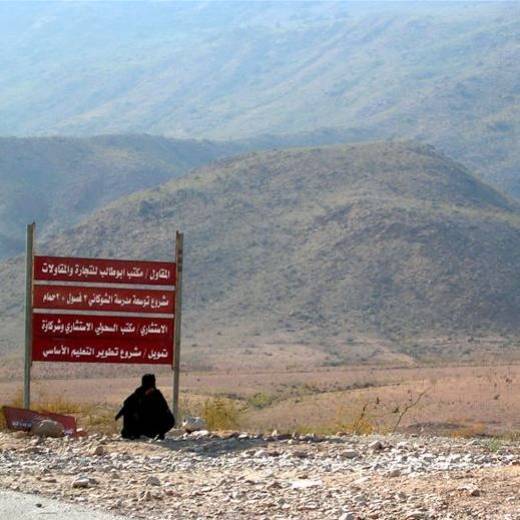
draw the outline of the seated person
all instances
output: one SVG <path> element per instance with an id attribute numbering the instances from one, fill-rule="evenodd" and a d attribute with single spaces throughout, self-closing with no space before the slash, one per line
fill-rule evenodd
<path id="1" fill-rule="evenodd" d="M 156 380 L 154 374 L 145 374 L 142 378 L 142 384 L 125 400 L 121 409 L 115 417 L 116 422 L 122 415 L 123 419 L 123 427 L 121 434 L 123 438 L 132 439 L 137 439 L 142 435 L 152 438 L 164 439 L 164 435 L 175 425 L 175 419 L 161 391 L 156 388 Z"/>

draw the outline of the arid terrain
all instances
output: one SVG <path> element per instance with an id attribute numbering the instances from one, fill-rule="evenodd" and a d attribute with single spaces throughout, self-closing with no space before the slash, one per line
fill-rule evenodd
<path id="1" fill-rule="evenodd" d="M 30 438 L 23 434 L 0 434 L 0 487 L 78 503 L 136 518 L 155 520 L 212 518 L 227 519 L 333 519 L 350 520 L 373 519 L 520 519 L 520 499 L 518 494 L 520 454 L 517 444 L 484 440 L 445 439 L 432 437 L 388 436 L 380 438 L 373 436 L 258 436 L 230 432 L 218 435 L 199 432 L 154 442 L 124 441 L 112 436 L 97 436 L 78 440 Z"/>
<path id="2" fill-rule="evenodd" d="M 181 381 L 181 405 L 183 413 L 202 414 L 205 406 L 219 404 L 234 411 L 231 423 L 222 426 L 234 426 L 253 431 L 264 432 L 273 430 L 334 433 L 338 430 L 368 432 L 389 432 L 396 430 L 404 432 L 441 434 L 453 437 L 480 435 L 516 436 L 520 430 L 520 365 L 495 366 L 482 364 L 478 366 L 403 367 L 359 366 L 287 371 L 255 370 L 204 372 L 184 372 Z M 107 367 L 103 376 L 61 378 L 57 372 L 42 379 L 42 365 L 35 364 L 32 392 L 34 405 L 75 413 L 86 428 L 116 431 L 112 418 L 123 399 L 139 384 L 139 371 L 117 377 L 120 370 L 118 366 Z M 0 384 L 2 404 L 20 402 L 22 380 L 8 380 L 4 377 Z M 158 370 L 159 386 L 170 400 L 172 383 L 171 370 Z"/>
<path id="3" fill-rule="evenodd" d="M 82 520 L 104 517 L 151 520 L 520 520 L 520 1 L 197 0 L 160 2 L 0 1 L 0 355 L 0 520 L 31 520 L 76 511 Z M 31 365 L 30 423 L 4 407 L 24 407 L 24 352 Z M 45 413 L 73 415 L 79 429 L 38 418 Z M 152 391 L 151 372 L 177 417 L 176 427 L 160 395 Z M 180 400 L 174 399 L 172 362 L 181 371 Z M 118 416 L 124 416 L 125 438 L 146 432 L 155 439 L 124 440 Z"/>

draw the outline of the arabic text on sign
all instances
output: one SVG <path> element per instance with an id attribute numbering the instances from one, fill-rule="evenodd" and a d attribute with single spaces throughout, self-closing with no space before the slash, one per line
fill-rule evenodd
<path id="1" fill-rule="evenodd" d="M 82 340 L 74 339 L 61 341 L 56 339 L 34 338 L 33 361 L 73 362 L 97 362 L 120 363 L 159 364 L 171 364 L 172 356 L 171 341 L 161 342 L 146 341 L 142 342 L 128 340 L 120 341 L 116 343 L 105 340 Z"/>
<path id="2" fill-rule="evenodd" d="M 33 316 L 33 332 L 36 336 L 60 338 L 67 337 L 80 337 L 137 338 L 148 339 L 173 337 L 173 327 L 172 320 L 163 318 L 133 317 L 99 316 L 56 314 L 41 314 L 36 312 Z"/>
<path id="3" fill-rule="evenodd" d="M 35 256 L 35 280 L 50 281 L 54 280 L 59 281 L 122 283 L 153 285 L 173 285 L 175 281 L 175 263 L 165 262 L 127 261 L 123 260 L 89 259 Z"/>
<path id="4" fill-rule="evenodd" d="M 65 309 L 103 311 L 112 311 L 169 314 L 174 312 L 174 291 L 158 290 L 125 289 L 82 287 L 35 285 L 34 290 L 34 307 L 42 309 Z"/>

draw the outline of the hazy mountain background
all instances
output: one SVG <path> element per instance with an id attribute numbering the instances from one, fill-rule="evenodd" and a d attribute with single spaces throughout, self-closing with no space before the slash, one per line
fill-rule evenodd
<path id="1" fill-rule="evenodd" d="M 378 138 L 415 138 L 437 145 L 441 151 L 460 160 L 482 177 L 516 196 L 520 195 L 519 173 L 520 23 L 520 2 L 318 3 L 314 2 L 208 2 L 0 2 L 0 134 L 21 136 L 57 134 L 82 135 L 129 132 L 165 134 L 179 138 L 240 139 L 266 133 L 275 134 L 310 132 L 325 128 Z"/>
<path id="2" fill-rule="evenodd" d="M 263 152 L 219 161 L 161 186 L 122 199 L 93 214 L 80 225 L 43 243 L 45 252 L 106 257 L 167 258 L 172 255 L 174 230 L 180 228 L 186 232 L 186 359 L 209 366 L 230 349 L 250 363 L 251 349 L 283 350 L 285 356 L 307 355 L 309 363 L 339 364 L 348 360 L 365 361 L 375 354 L 407 353 L 408 337 L 420 342 L 410 350 L 415 359 L 453 355 L 448 348 L 438 353 L 439 338 L 496 335 L 502 354 L 515 347 L 519 333 L 518 308 L 520 301 L 520 207 L 470 174 L 463 166 L 435 152 L 431 147 L 409 143 L 373 143 Z M 19 257 L 0 264 L 0 282 L 4 295 L 1 304 L 0 346 L 9 351 L 21 339 L 23 259 Z M 377 341 L 375 351 L 368 346 Z"/>

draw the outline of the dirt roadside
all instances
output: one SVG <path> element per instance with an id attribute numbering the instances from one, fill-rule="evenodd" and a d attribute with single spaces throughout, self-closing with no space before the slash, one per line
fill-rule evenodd
<path id="1" fill-rule="evenodd" d="M 328 437 L 304 436 L 294 438 L 261 436 L 233 433 L 214 435 L 204 432 L 194 435 L 168 439 L 164 442 L 127 442 L 111 436 L 95 436 L 81 440 L 46 440 L 4 433 L 0 435 L 0 487 L 80 504 L 134 518 L 161 519 L 229 518 L 234 519 L 471 519 L 520 519 L 520 448 L 514 443 L 492 443 L 488 440 L 471 440 L 405 436 Z"/>

